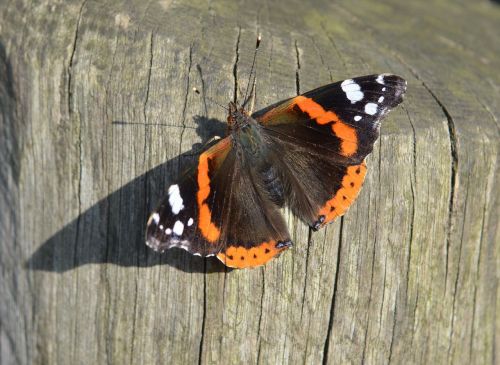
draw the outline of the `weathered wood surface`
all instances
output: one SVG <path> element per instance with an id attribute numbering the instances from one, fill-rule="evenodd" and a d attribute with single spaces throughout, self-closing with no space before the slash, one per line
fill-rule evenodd
<path id="1" fill-rule="evenodd" d="M 0 364 L 145 363 L 270 363 L 498 363 L 500 334 L 499 261 L 499 102 L 500 6 L 494 2 L 413 1 L 257 2 L 161 0 L 148 2 L 42 1 L 3 1 L 0 7 L 0 250 Z M 363 74 L 393 71 L 409 80 L 407 100 L 383 122 L 381 137 L 368 161 L 369 171 L 361 196 L 343 219 L 312 235 L 306 226 L 287 214 L 295 247 L 266 266 L 255 270 L 227 271 L 212 259 L 207 261 L 173 250 L 159 256 L 146 248 L 143 238 L 146 216 L 165 188 L 165 180 L 191 159 L 189 155 L 224 126 L 225 112 L 191 92 L 192 85 L 203 89 L 203 94 L 223 103 L 233 99 L 236 89 L 245 87 L 257 31 L 264 36 L 258 63 L 257 108 L 328 82 Z"/>

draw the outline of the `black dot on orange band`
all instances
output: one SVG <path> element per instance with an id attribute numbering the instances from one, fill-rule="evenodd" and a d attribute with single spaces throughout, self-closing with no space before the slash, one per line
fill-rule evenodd
<path id="1" fill-rule="evenodd" d="M 240 256 L 242 257 L 239 259 L 244 260 L 245 259 L 244 256 Z"/>
<path id="2" fill-rule="evenodd" d="M 343 196 L 343 200 L 346 200 L 347 199 L 346 196 Z"/>
<path id="3" fill-rule="evenodd" d="M 360 172 L 360 168 L 358 167 L 355 172 L 357 173 L 355 174 L 359 174 Z"/>
<path id="4" fill-rule="evenodd" d="M 266 248 L 265 251 L 266 254 L 270 252 L 270 250 Z"/>
<path id="5" fill-rule="evenodd" d="M 331 206 L 330 209 L 331 212 L 335 210 L 335 207 L 333 206 Z"/>
<path id="6" fill-rule="evenodd" d="M 354 182 L 352 182 L 350 183 L 351 187 L 354 187 L 355 183 L 354 185 Z"/>
<path id="7" fill-rule="evenodd" d="M 255 254 L 253 255 L 254 259 L 257 258 L 257 255 Z"/>
<path id="8" fill-rule="evenodd" d="M 233 256 L 231 255 L 227 256 L 229 258 L 227 259 L 233 260 Z"/>

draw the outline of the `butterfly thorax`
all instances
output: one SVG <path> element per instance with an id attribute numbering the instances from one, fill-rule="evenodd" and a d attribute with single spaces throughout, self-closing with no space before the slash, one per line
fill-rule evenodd
<path id="1" fill-rule="evenodd" d="M 228 125 L 228 134 L 232 135 L 233 144 L 237 151 L 246 155 L 254 160 L 259 159 L 265 151 L 264 152 L 265 145 L 263 142 L 263 136 L 260 129 L 259 123 L 248 114 L 243 108 L 232 102 L 229 105 L 229 114 L 227 119 Z"/>
<path id="2" fill-rule="evenodd" d="M 235 103 L 229 103 L 228 130 L 232 138 L 234 149 L 239 156 L 243 168 L 250 171 L 253 176 L 258 176 L 258 180 L 262 182 L 262 186 L 267 193 L 270 200 L 274 203 L 281 207 L 284 203 L 284 186 L 278 175 L 277 171 L 271 160 L 271 152 L 268 147 L 268 142 L 263 132 L 260 124 L 245 111 L 242 107 L 238 107 Z"/>

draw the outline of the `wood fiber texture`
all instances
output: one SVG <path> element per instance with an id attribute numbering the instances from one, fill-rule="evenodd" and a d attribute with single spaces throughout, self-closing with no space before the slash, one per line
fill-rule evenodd
<path id="1" fill-rule="evenodd" d="M 0 364 L 298 364 L 385 363 L 492 364 L 500 362 L 499 232 L 499 105 L 500 4 L 495 1 L 287 1 L 258 1 L 254 2 L 181 0 L 141 1 L 3 1 L 0 7 Z M 289 213 L 285 212 L 295 246 L 266 266 L 251 270 L 226 270 L 215 260 L 204 260 L 175 249 L 159 255 L 144 245 L 144 230 L 147 216 L 167 187 L 165 182 L 193 159 L 191 155 L 215 134 L 224 132 L 225 111 L 206 100 L 210 98 L 224 104 L 245 92 L 256 36 L 260 32 L 263 38 L 258 57 L 256 109 L 330 82 L 370 73 L 393 72 L 409 80 L 405 101 L 383 121 L 379 140 L 368 159 L 367 179 L 358 199 L 345 216 L 315 234 Z M 202 91 L 201 97 L 191 90 L 194 85 Z"/>

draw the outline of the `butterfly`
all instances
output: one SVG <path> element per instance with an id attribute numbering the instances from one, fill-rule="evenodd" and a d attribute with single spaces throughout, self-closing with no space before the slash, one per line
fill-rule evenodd
<path id="1" fill-rule="evenodd" d="M 380 122 L 388 112 L 402 102 L 407 83 L 403 78 L 388 73 L 354 78 L 326 85 L 279 103 L 252 115 L 236 103 L 229 102 L 227 122 L 227 135 L 201 153 L 196 162 L 182 177 L 166 186 L 166 195 L 149 217 L 146 230 L 146 244 L 154 250 L 162 252 L 170 247 L 178 247 L 198 256 L 215 256 L 228 267 L 241 268 L 261 266 L 292 246 L 291 238 L 280 209 L 286 205 L 303 221 L 316 231 L 344 214 L 356 198 L 362 186 L 367 170 L 365 159 L 379 136 Z"/>

